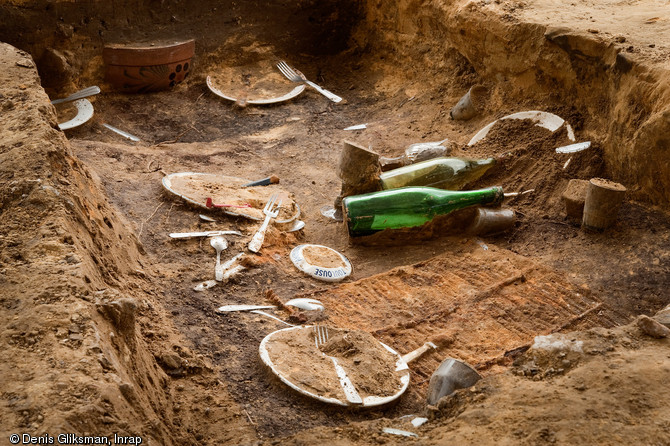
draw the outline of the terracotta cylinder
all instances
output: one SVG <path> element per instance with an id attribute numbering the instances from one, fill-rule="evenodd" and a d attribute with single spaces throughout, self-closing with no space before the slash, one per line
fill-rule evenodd
<path id="1" fill-rule="evenodd" d="M 621 203 L 625 195 L 626 189 L 623 185 L 601 178 L 594 178 L 589 181 L 586 194 L 582 223 L 582 227 L 586 229 L 601 230 L 605 229 L 611 226 L 615 223 Z"/>
<path id="2" fill-rule="evenodd" d="M 103 60 L 106 66 L 105 80 L 116 89 L 126 92 L 144 93 L 168 89 L 183 81 L 191 73 L 191 60 L 195 51 L 195 41 L 191 39 L 186 41 L 172 42 L 155 42 L 151 44 L 137 44 L 131 45 L 109 44 L 103 48 Z"/>

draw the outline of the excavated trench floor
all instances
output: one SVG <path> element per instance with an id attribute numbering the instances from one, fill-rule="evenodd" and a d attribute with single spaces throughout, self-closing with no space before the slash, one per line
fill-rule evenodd
<path id="1" fill-rule="evenodd" d="M 653 314 L 667 304 L 670 266 L 670 221 L 665 210 L 630 199 L 623 204 L 617 225 L 604 233 L 588 233 L 566 219 L 560 197 L 570 179 L 610 175 L 600 144 L 606 129 L 587 111 L 547 96 L 507 96 L 495 87 L 496 79 L 483 77 L 456 51 L 445 54 L 441 65 L 430 67 L 422 80 L 419 66 L 398 66 L 391 54 L 356 47 L 330 55 L 288 54 L 268 41 L 253 42 L 251 31 L 240 40 L 246 45 L 208 43 L 208 54 L 200 53 L 196 73 L 172 91 L 140 95 L 124 95 L 106 91 L 92 99 L 96 114 L 91 122 L 65 133 L 74 153 L 103 185 L 105 193 L 139 239 L 150 264 L 145 269 L 157 294 L 187 346 L 210 362 L 232 400 L 240 407 L 260 439 L 286 437 L 314 427 L 343 426 L 356 421 L 398 417 L 423 411 L 427 384 L 433 370 L 447 355 L 465 360 L 493 379 L 508 370 L 516 356 L 508 353 L 524 351 L 537 335 L 627 324 L 638 314 Z M 502 185 L 506 191 L 536 190 L 506 202 L 519 213 L 514 229 L 498 236 L 472 237 L 435 232 L 386 243 L 362 244 L 349 239 L 342 225 L 321 216 L 320 208 L 333 202 L 341 186 L 336 171 L 343 140 L 357 141 L 387 156 L 399 155 L 409 143 L 447 139 L 454 141 L 454 156 L 489 157 L 520 147 L 510 162 L 478 182 L 479 186 Z M 298 296 L 316 297 L 325 303 L 330 324 L 366 330 L 403 354 L 437 337 L 443 340 L 439 348 L 412 364 L 412 382 L 407 393 L 394 406 L 370 411 L 344 411 L 305 399 L 278 382 L 261 364 L 257 348 L 264 336 L 283 325 L 258 315 L 246 313 L 219 315 L 214 310 L 222 304 L 269 304 L 272 293 L 282 301 Z M 281 187 L 295 195 L 306 228 L 294 234 L 271 230 L 254 266 L 231 282 L 200 293 L 192 289 L 199 282 L 213 278 L 214 251 L 205 240 L 171 241 L 167 233 L 220 229 L 241 230 L 245 237 L 229 237 L 225 259 L 244 249 L 257 223 L 212 212 L 215 224 L 200 220 L 197 210 L 164 193 L 160 179 L 173 172 L 207 172 L 253 179 L 279 175 Z M 213 95 L 204 84 L 205 76 L 242 61 L 249 52 L 269 58 L 288 58 L 308 76 L 346 99 L 337 105 L 310 89 L 291 101 L 275 105 L 238 107 Z M 574 159 L 569 169 L 562 168 L 566 159 L 524 133 L 498 145 L 466 147 L 467 140 L 481 127 L 501 116 L 523 110 L 545 110 L 562 116 L 575 128 L 577 140 L 594 139 L 593 155 Z M 343 284 L 322 283 L 298 273 L 289 259 L 290 250 L 300 242 L 330 246 L 349 258 L 354 272 Z M 484 113 L 467 122 L 449 120 L 448 110 L 473 83 L 483 83 L 495 91 Z M 142 142 L 130 143 L 100 126 L 104 121 L 138 136 Z M 346 126 L 368 123 L 366 130 L 344 131 Z M 204 409 L 195 404 L 179 409 L 197 414 Z M 287 320 L 290 314 L 279 309 L 274 314 Z"/>
<path id="2" fill-rule="evenodd" d="M 566 220 L 559 197 L 570 178 L 594 175 L 588 166 L 575 167 L 569 174 L 560 171 L 561 162 L 548 151 L 523 154 L 509 172 L 497 173 L 496 184 L 485 180 L 482 185 L 509 184 L 512 190 L 538 189 L 538 194 L 509 203 L 520 214 L 516 227 L 506 234 L 489 238 L 435 237 L 373 247 L 351 244 L 342 226 L 321 216 L 319 208 L 332 203 L 340 187 L 335 171 L 343 139 L 390 147 L 384 154 L 397 155 L 408 143 L 449 138 L 462 143 L 496 115 L 483 116 L 465 125 L 448 120 L 444 113 L 462 91 L 454 88 L 437 100 L 417 89 L 416 99 L 379 94 L 370 80 L 379 75 L 343 57 L 322 63 L 339 74 L 328 87 L 347 97 L 347 104 L 334 105 L 310 90 L 290 103 L 269 107 L 233 108 L 194 82 L 173 91 L 143 98 L 107 95 L 95 99 L 100 119 L 121 122 L 124 129 L 156 144 L 128 145 L 94 125 L 71 132 L 70 140 L 77 155 L 100 176 L 111 199 L 134 225 L 160 279 L 156 286 L 165 292 L 165 304 L 188 340 L 217 366 L 233 397 L 249 414 L 261 436 L 283 436 L 317 425 L 333 425 L 380 416 L 395 417 L 421 410 L 429 377 L 444 356 L 453 356 L 479 366 L 484 374 L 497 372 L 510 364 L 504 353 L 530 343 L 535 335 L 582 327 L 618 325 L 641 313 L 654 314 L 665 302 L 669 226 L 663 215 L 638 203 L 625 203 L 620 224 L 606 234 L 588 234 Z M 452 341 L 415 363 L 411 388 L 398 404 L 381 412 L 343 412 L 301 398 L 269 375 L 258 358 L 258 345 L 264 336 L 283 325 L 253 314 L 217 315 L 214 310 L 222 304 L 273 304 L 265 297 L 269 289 L 284 302 L 296 296 L 316 297 L 326 304 L 331 324 L 370 331 L 403 354 L 440 335 Z M 252 235 L 255 224 L 211 213 L 218 223 L 199 221 L 198 211 L 164 195 L 160 181 L 163 175 L 181 171 L 217 173 L 251 179 L 279 175 L 282 187 L 295 194 L 307 227 L 298 234 L 269 233 L 257 265 L 232 283 L 199 294 L 191 288 L 212 275 L 214 251 L 205 240 L 172 241 L 167 233 L 231 228 Z M 289 260 L 290 249 L 300 243 L 319 243 L 337 249 L 350 259 L 355 271 L 345 285 L 329 285 L 301 275 Z M 229 237 L 228 257 L 244 250 L 248 237 Z M 369 130 L 357 133 L 345 132 L 344 127 L 369 121 Z M 493 151 L 473 154 L 462 148 L 454 155 L 471 156 L 498 155 Z M 558 104 L 533 104 L 532 109 L 557 109 Z M 495 289 L 491 299 L 475 297 Z M 295 64 L 308 67 L 309 60 Z M 485 252 L 481 242 L 491 246 Z"/>

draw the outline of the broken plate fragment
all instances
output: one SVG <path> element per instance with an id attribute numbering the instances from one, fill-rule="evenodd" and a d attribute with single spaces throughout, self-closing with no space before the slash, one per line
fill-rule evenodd
<path id="1" fill-rule="evenodd" d="M 399 429 L 393 428 L 387 428 L 389 427 L 381 429 L 383 432 L 388 434 L 397 435 L 401 436 L 418 438 L 418 435 L 415 433 Z"/>
<path id="2" fill-rule="evenodd" d="M 199 214 L 199 218 L 204 221 L 209 222 L 216 222 L 216 220 L 215 219 L 210 217 L 203 214 Z"/>
<path id="3" fill-rule="evenodd" d="M 591 145 L 591 141 L 586 141 L 588 142 L 583 142 L 559 147 L 555 149 L 556 153 L 574 153 L 582 151 L 588 149 Z"/>
<path id="4" fill-rule="evenodd" d="M 422 417 L 417 417 L 412 420 L 411 419 L 411 424 L 415 427 L 419 427 L 429 421 L 428 418 Z"/>
<path id="5" fill-rule="evenodd" d="M 193 288 L 195 292 L 196 291 L 200 292 L 211 288 L 217 285 L 218 282 L 215 280 L 209 280 L 201 283 L 197 285 Z"/>
<path id="6" fill-rule="evenodd" d="M 288 233 L 295 232 L 299 231 L 305 227 L 305 222 L 301 220 L 295 220 L 289 228 L 282 232 Z"/>
<path id="7" fill-rule="evenodd" d="M 65 122 L 58 124 L 60 130 L 66 130 L 74 128 L 79 126 L 85 123 L 91 119 L 94 113 L 94 108 L 90 101 L 86 99 L 80 99 L 73 102 L 73 103 L 77 110 L 77 115 L 73 118 Z"/>
<path id="8" fill-rule="evenodd" d="M 216 231 L 205 231 L 199 232 L 177 233 L 170 233 L 168 237 L 175 239 L 183 239 L 201 237 L 211 237 L 227 235 L 235 235 L 242 236 L 243 234 L 238 231 L 228 230 L 220 230 Z"/>
<path id="9" fill-rule="evenodd" d="M 102 123 L 102 126 L 113 132 L 114 132 L 134 142 L 139 142 L 140 138 L 120 129 L 117 128 L 106 123 Z"/>
<path id="10" fill-rule="evenodd" d="M 322 302 L 316 299 L 308 298 L 295 298 L 288 301 L 283 305 L 287 306 L 291 306 L 307 311 L 323 311 L 325 308 Z"/>
<path id="11" fill-rule="evenodd" d="M 490 123 L 477 132 L 468 143 L 469 147 L 484 139 L 495 124 L 500 120 L 506 120 L 515 119 L 520 120 L 529 119 L 535 121 L 536 125 L 547 129 L 552 132 L 556 132 L 565 122 L 568 139 L 574 142 L 575 140 L 574 132 L 571 126 L 564 121 L 561 117 L 551 113 L 540 111 L 525 111 L 512 114 L 499 119 Z"/>
<path id="12" fill-rule="evenodd" d="M 337 209 L 331 205 L 326 205 L 322 207 L 321 206 L 320 212 L 323 216 L 335 221 L 341 222 L 343 221 L 343 217 L 341 211 L 338 214 L 338 209 Z"/>
<path id="13" fill-rule="evenodd" d="M 226 305 L 219 307 L 216 311 L 220 313 L 230 312 L 245 311 L 259 310 L 266 309 L 272 309 L 276 306 L 264 305 L 255 305 L 235 304 L 232 305 Z"/>
<path id="14" fill-rule="evenodd" d="M 360 125 L 355 125 L 342 129 L 348 131 L 358 130 L 362 130 L 367 128 L 367 124 L 358 124 Z"/>

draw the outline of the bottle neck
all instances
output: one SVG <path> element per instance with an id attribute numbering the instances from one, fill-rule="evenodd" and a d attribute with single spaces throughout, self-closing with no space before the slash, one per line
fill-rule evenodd
<path id="1" fill-rule="evenodd" d="M 498 157 L 488 157 L 490 158 L 478 159 L 474 159 L 470 161 L 474 162 L 476 165 L 480 166 L 484 166 L 488 165 L 495 164 L 499 162 Z"/>
<path id="2" fill-rule="evenodd" d="M 404 155 L 399 157 L 390 158 L 386 157 L 380 157 L 379 160 L 380 167 L 382 172 L 384 172 L 402 167 L 406 165 L 406 158 Z"/>

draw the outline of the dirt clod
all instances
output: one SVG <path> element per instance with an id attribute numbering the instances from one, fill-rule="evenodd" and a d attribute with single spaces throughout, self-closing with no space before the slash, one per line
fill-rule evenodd
<path id="1" fill-rule="evenodd" d="M 308 263 L 312 265 L 316 265 L 325 268 L 333 268 L 344 267 L 345 263 L 339 254 L 331 249 L 326 247 L 316 246 L 307 246 L 303 251 L 303 255 Z"/>
<path id="2" fill-rule="evenodd" d="M 670 334 L 670 329 L 659 322 L 645 315 L 638 316 L 637 323 L 638 327 L 647 335 L 656 338 L 667 338 Z"/>

